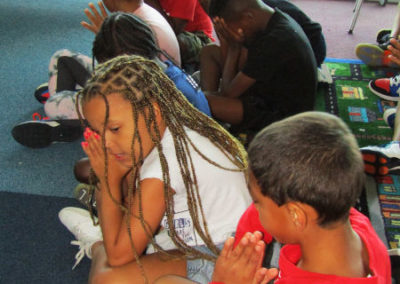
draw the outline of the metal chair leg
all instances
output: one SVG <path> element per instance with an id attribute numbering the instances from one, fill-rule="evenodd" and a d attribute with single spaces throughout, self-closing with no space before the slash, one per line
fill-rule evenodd
<path id="1" fill-rule="evenodd" d="M 353 11 L 353 15 L 351 24 L 350 28 L 348 32 L 350 34 L 352 34 L 354 28 L 358 18 L 360 11 L 361 6 L 363 2 L 363 0 L 356 0 L 356 2 L 355 7 Z"/>

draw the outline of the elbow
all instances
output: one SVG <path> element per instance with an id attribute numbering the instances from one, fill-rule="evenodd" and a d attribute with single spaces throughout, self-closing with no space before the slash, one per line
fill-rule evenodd
<path id="1" fill-rule="evenodd" d="M 109 251 L 111 252 L 107 252 L 107 261 L 109 266 L 112 267 L 117 267 L 125 265 L 135 260 L 135 257 L 134 248 L 130 246 L 128 247 L 118 248 L 114 248 Z M 136 247 L 136 252 L 139 257 L 141 256 L 144 250 L 138 250 Z"/>
<path id="2" fill-rule="evenodd" d="M 107 255 L 107 261 L 109 266 L 112 267 L 117 267 L 122 266 L 132 261 L 134 257 L 132 254 L 133 258 L 132 257 L 128 257 L 126 256 L 131 255 L 131 253 L 126 253 L 125 255 L 123 254 L 113 254 Z"/>

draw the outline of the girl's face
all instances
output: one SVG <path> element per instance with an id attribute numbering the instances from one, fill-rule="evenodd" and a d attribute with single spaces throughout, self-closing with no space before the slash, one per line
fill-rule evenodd
<path id="1" fill-rule="evenodd" d="M 117 93 L 112 93 L 106 97 L 108 102 L 109 110 L 109 115 L 104 135 L 105 135 L 105 144 L 107 152 L 123 165 L 130 168 L 134 165 L 133 164 L 131 149 L 132 142 L 135 126 L 133 118 L 132 107 L 129 101 L 127 100 L 121 95 Z M 89 124 L 90 128 L 101 136 L 103 135 L 106 110 L 106 104 L 103 97 L 99 96 L 95 96 L 83 105 L 83 113 Z M 146 157 L 153 147 L 153 144 L 146 128 L 143 116 L 141 113 L 138 119 L 138 126 L 139 134 L 142 140 L 141 142 L 143 149 L 143 156 Z M 138 159 L 140 146 L 138 142 L 136 141 L 134 149 L 136 159 Z"/>

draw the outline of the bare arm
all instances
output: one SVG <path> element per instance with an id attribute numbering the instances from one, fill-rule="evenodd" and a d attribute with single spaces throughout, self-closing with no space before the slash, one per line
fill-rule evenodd
<path id="1" fill-rule="evenodd" d="M 400 34 L 400 2 L 397 6 L 397 11 L 394 22 L 393 23 L 391 33 L 391 37 L 398 38 Z"/>
<path id="2" fill-rule="evenodd" d="M 99 222 L 102 229 L 105 249 L 107 254 L 108 261 L 111 266 L 120 266 L 135 260 L 135 257 L 128 231 L 128 225 L 130 228 L 134 247 L 138 255 L 142 255 L 150 240 L 148 235 L 152 236 L 158 228 L 165 211 L 163 183 L 157 179 L 147 179 L 140 182 L 142 194 L 141 201 L 139 200 L 139 195 L 136 191 L 132 199 L 131 214 L 130 216 L 119 207 L 111 198 L 106 188 L 102 186 L 96 197 L 99 201 L 101 205 L 98 209 Z M 142 210 L 146 228 L 148 231 L 147 234 L 139 218 L 139 202 L 142 204 Z M 118 203 L 125 203 L 129 209 L 129 201 L 123 199 L 122 194 L 116 194 L 115 198 Z M 113 186 L 112 193 L 118 185 L 109 185 Z"/>
<path id="3" fill-rule="evenodd" d="M 143 253 L 150 239 L 158 228 L 165 211 L 164 194 L 164 186 L 163 182 L 157 179 L 145 179 L 140 182 L 140 186 L 141 200 L 139 200 L 139 191 L 137 190 L 132 194 L 131 199 L 124 197 L 123 190 L 127 188 L 129 178 L 133 182 L 131 172 L 138 169 L 130 169 L 123 166 L 111 155 L 108 156 L 108 178 L 105 177 L 105 155 L 102 147 L 101 138 L 95 133 L 89 134 L 85 131 L 86 144 L 83 144 L 83 148 L 89 158 L 92 167 L 100 181 L 99 191 L 96 191 L 96 198 L 99 220 L 103 235 L 103 240 L 108 262 L 110 266 L 120 266 L 135 260 L 133 245 L 139 257 Z M 139 211 L 142 212 L 145 223 L 146 232 L 139 217 L 140 215 Z M 122 210 L 121 205 L 123 204 L 130 208 L 130 213 Z M 130 228 L 133 244 L 132 246 L 129 234 L 128 227 Z M 109 192 L 106 185 L 108 180 Z M 139 207 L 139 203 L 142 207 L 140 211 Z"/>
<path id="4" fill-rule="evenodd" d="M 219 37 L 222 38 L 222 43 L 221 50 L 223 57 L 226 49 L 226 57 L 222 74 L 222 78 L 221 95 L 232 98 L 237 98 L 248 89 L 251 85 L 255 83 L 254 79 L 247 76 L 241 72 L 239 72 L 240 62 L 243 51 L 243 47 L 244 37 L 243 32 L 240 28 L 237 31 L 233 30 L 227 25 L 223 19 L 216 17 L 214 20 L 214 25 Z"/>

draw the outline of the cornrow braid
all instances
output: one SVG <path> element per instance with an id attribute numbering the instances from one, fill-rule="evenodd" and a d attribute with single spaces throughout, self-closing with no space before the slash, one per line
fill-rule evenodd
<path id="1" fill-rule="evenodd" d="M 139 56 L 129 56 L 125 55 L 117 57 L 98 66 L 94 75 L 87 83 L 84 89 L 79 92 L 77 103 L 77 111 L 82 121 L 82 116 L 79 110 L 79 104 L 84 105 L 94 97 L 102 96 L 106 104 L 105 127 L 108 121 L 108 105 L 107 96 L 112 93 L 119 93 L 132 104 L 132 114 L 135 127 L 131 146 L 133 166 L 132 175 L 133 181 L 129 186 L 129 201 L 131 200 L 133 192 L 137 191 L 139 198 L 139 215 L 134 217 L 139 219 L 152 244 L 157 250 L 170 257 L 175 257 L 170 255 L 155 243 L 149 226 L 143 218 L 140 183 L 135 183 L 141 179 L 138 168 L 144 160 L 142 143 L 138 130 L 138 116 L 143 115 L 146 127 L 154 145 L 158 151 L 162 172 L 167 220 L 170 231 L 170 235 L 178 250 L 188 259 L 201 258 L 215 261 L 216 257 L 201 252 L 187 245 L 178 235 L 173 222 L 174 212 L 173 195 L 170 190 L 171 180 L 170 181 L 168 162 L 164 154 L 161 142 L 162 136 L 156 120 L 156 114 L 152 106 L 155 102 L 159 107 L 162 119 L 172 136 L 180 171 L 187 193 L 187 204 L 196 231 L 207 246 L 215 255 L 219 255 L 219 249 L 215 246 L 209 233 L 200 197 L 194 164 L 190 152 L 190 147 L 211 165 L 229 171 L 247 172 L 247 155 L 242 145 L 215 121 L 196 109 L 175 86 L 156 63 L 152 61 Z M 207 138 L 233 163 L 234 167 L 229 168 L 219 164 L 201 152 L 187 135 L 185 128 L 193 130 Z M 119 203 L 121 210 L 133 216 L 131 210 L 133 204 L 129 203 L 128 208 Z M 134 145 L 139 145 L 139 156 L 135 157 L 133 150 Z M 137 261 L 140 265 L 139 257 L 131 239 L 131 243 Z M 102 130 L 103 151 L 105 151 L 105 129 Z M 106 158 L 105 163 L 105 176 L 107 180 L 108 162 Z M 128 230 L 131 237 L 131 229 L 128 223 Z M 111 194 L 107 182 L 107 191 Z M 117 201 L 111 196 L 112 200 Z"/>
<path id="2" fill-rule="evenodd" d="M 128 54 L 137 54 L 152 59 L 157 56 L 160 51 L 157 45 L 157 41 L 150 27 L 142 20 L 137 16 L 130 13 L 116 12 L 107 16 L 102 25 L 93 42 L 92 53 L 98 62 L 104 62 L 119 55 Z"/>

